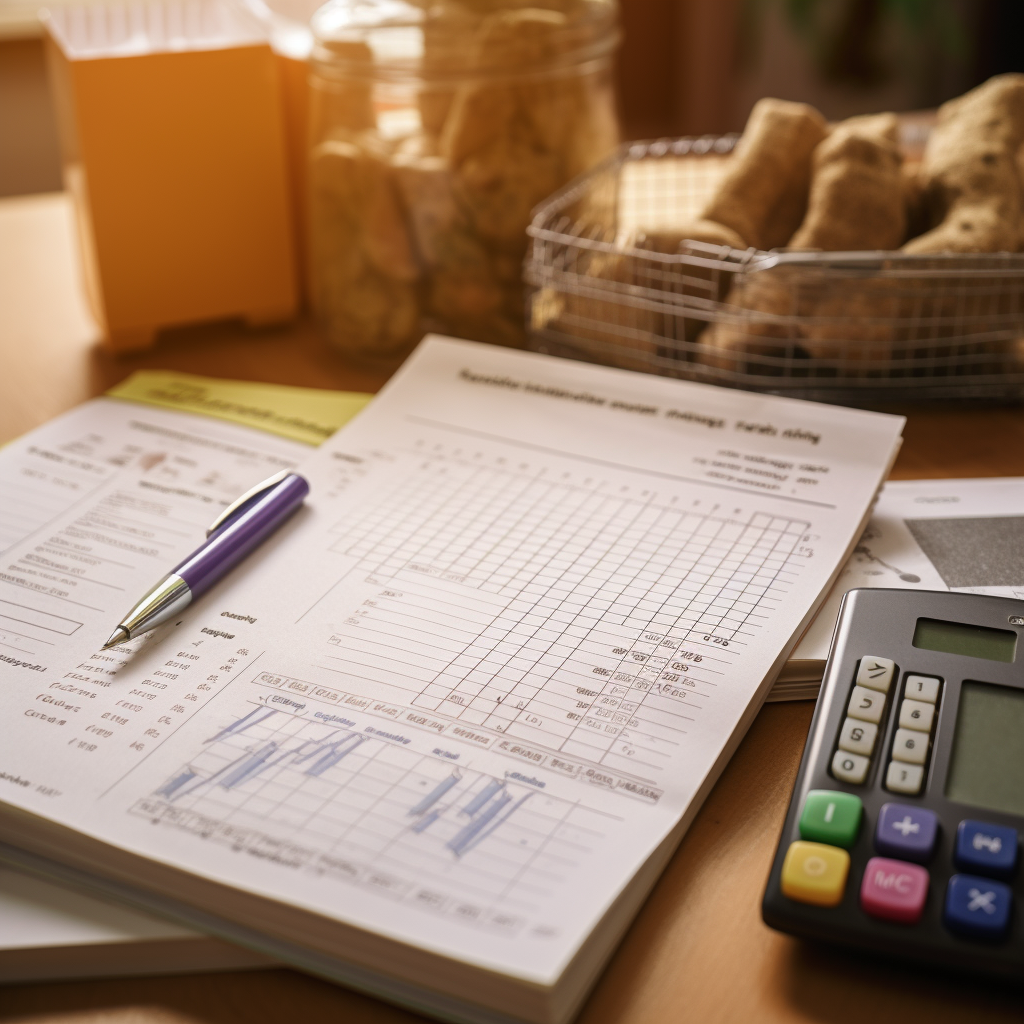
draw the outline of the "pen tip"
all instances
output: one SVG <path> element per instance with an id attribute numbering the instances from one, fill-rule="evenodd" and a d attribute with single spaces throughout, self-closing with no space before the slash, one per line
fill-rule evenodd
<path id="1" fill-rule="evenodd" d="M 110 637 L 103 645 L 101 650 L 106 650 L 119 645 L 129 640 L 130 636 L 127 630 L 123 627 L 119 626 Z"/>

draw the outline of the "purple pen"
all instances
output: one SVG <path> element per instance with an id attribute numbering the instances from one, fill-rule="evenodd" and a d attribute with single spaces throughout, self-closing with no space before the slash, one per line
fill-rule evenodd
<path id="1" fill-rule="evenodd" d="M 207 540 L 150 590 L 121 621 L 102 649 L 114 647 L 154 628 L 177 614 L 203 593 L 260 544 L 297 510 L 309 492 L 309 484 L 303 477 L 288 471 L 282 471 L 250 489 L 227 508 L 207 530 Z"/>

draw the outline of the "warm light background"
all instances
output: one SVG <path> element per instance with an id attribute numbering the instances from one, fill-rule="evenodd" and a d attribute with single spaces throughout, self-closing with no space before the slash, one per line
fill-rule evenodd
<path id="1" fill-rule="evenodd" d="M 1001 71 L 1024 70 L 1024 5 L 1018 0 L 931 0 L 925 5 L 903 0 L 621 0 L 625 40 L 619 63 L 619 91 L 626 138 L 739 131 L 755 99 L 768 94 L 813 103 L 831 118 L 884 109 L 906 110 L 932 107 Z M 57 141 L 35 13 L 41 0 L 0 0 L 0 196 L 57 190 L 61 187 Z M 800 27 L 798 11 L 810 8 L 816 25 Z M 913 23 L 911 11 L 922 6 L 928 13 L 923 24 Z M 52 4 L 75 0 L 43 0 Z"/>

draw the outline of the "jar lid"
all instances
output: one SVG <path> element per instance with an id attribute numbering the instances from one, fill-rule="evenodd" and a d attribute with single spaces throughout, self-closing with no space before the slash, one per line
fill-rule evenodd
<path id="1" fill-rule="evenodd" d="M 330 0 L 311 18 L 314 37 L 313 57 L 320 71 L 367 77 L 414 77 L 441 80 L 468 76 L 499 77 L 549 72 L 563 66 L 573 66 L 607 55 L 619 42 L 617 0 L 446 0 Z"/>

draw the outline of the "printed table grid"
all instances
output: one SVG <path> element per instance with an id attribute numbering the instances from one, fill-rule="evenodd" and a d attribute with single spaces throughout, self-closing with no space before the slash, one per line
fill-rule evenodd
<path id="1" fill-rule="evenodd" d="M 358 559 L 358 569 L 390 587 L 349 617 L 332 638 L 340 671 L 400 687 L 415 706 L 601 764 L 647 774 L 660 768 L 736 658 L 786 594 L 805 558 L 796 552 L 809 522 L 738 508 L 730 512 L 710 502 L 687 508 L 671 495 L 631 491 L 600 480 L 554 479 L 524 463 L 513 467 L 478 464 L 442 453 L 422 462 L 377 499 L 335 527 L 335 549 Z"/>

